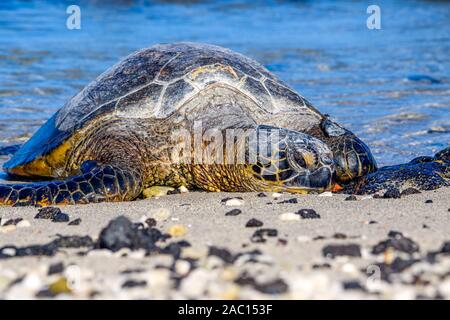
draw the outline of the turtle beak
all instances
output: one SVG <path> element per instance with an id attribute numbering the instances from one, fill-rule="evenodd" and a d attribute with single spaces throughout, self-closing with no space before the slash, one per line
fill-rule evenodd
<path id="1" fill-rule="evenodd" d="M 326 117 L 321 124 L 321 128 L 327 137 L 334 156 L 334 161 L 336 168 L 336 180 L 340 182 L 346 182 L 355 178 L 368 174 L 377 170 L 377 165 L 375 160 L 370 151 L 369 147 L 362 141 L 358 138 L 350 131 L 340 126 Z"/>

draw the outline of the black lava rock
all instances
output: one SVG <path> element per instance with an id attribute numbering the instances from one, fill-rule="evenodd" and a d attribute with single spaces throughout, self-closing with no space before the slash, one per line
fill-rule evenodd
<path id="1" fill-rule="evenodd" d="M 277 237 L 278 235 L 278 230 L 274 229 L 264 228 L 263 229 L 259 229 L 255 231 L 251 238 L 252 243 L 253 242 L 260 243 L 266 242 L 265 236 L 266 237 Z"/>
<path id="2" fill-rule="evenodd" d="M 344 290 L 364 290 L 363 286 L 361 285 L 359 281 L 355 280 L 351 281 L 347 281 L 343 282 L 343 286 Z"/>
<path id="3" fill-rule="evenodd" d="M 68 223 L 68 225 L 72 226 L 76 226 L 80 225 L 82 221 L 81 218 L 76 218 L 78 219 L 75 219 Z"/>
<path id="4" fill-rule="evenodd" d="M 258 283 L 254 278 L 244 274 L 234 281 L 236 283 L 243 286 L 251 286 L 256 290 L 263 293 L 268 294 L 281 294 L 286 293 L 288 289 L 288 286 L 283 279 L 276 279 L 272 281 L 265 283 Z"/>
<path id="5" fill-rule="evenodd" d="M 448 242 L 444 242 L 441 247 L 438 251 L 432 251 L 427 253 L 426 258 L 427 261 L 432 264 L 436 262 L 436 258 L 438 255 L 442 255 L 449 256 L 450 254 L 450 241 L 446 241 Z"/>
<path id="6" fill-rule="evenodd" d="M 422 192 L 417 189 L 411 187 L 406 189 L 401 192 L 401 196 L 416 194 L 420 194 Z"/>
<path id="7" fill-rule="evenodd" d="M 239 209 L 232 209 L 232 210 L 227 212 L 225 215 L 228 216 L 236 216 L 242 213 L 243 212 Z"/>
<path id="8" fill-rule="evenodd" d="M 280 204 L 297 204 L 298 202 L 299 201 L 295 198 L 290 198 L 292 199 L 285 200 L 277 203 Z"/>
<path id="9" fill-rule="evenodd" d="M 21 220 L 22 222 L 23 218 L 18 218 L 14 219 L 10 219 L 6 221 L 3 225 L 4 226 L 13 225 L 17 225 Z"/>
<path id="10" fill-rule="evenodd" d="M 151 227 L 155 227 L 157 225 L 157 221 L 153 218 L 149 218 L 145 220 L 145 222 L 147 225 L 147 226 L 151 228 Z"/>
<path id="11" fill-rule="evenodd" d="M 397 237 L 403 237 L 403 234 L 401 232 L 393 230 L 390 230 L 388 233 L 388 237 L 394 238 Z"/>
<path id="12" fill-rule="evenodd" d="M 258 193 L 257 196 L 260 197 L 266 197 L 268 196 L 264 193 Z"/>
<path id="13" fill-rule="evenodd" d="M 70 219 L 69 215 L 60 211 L 59 212 L 53 215 L 51 221 L 54 222 L 68 222 Z"/>
<path id="14" fill-rule="evenodd" d="M 125 274 L 123 275 L 137 273 L 142 273 L 146 271 L 144 268 L 134 268 L 132 269 L 126 269 L 120 272 L 120 274 Z"/>
<path id="15" fill-rule="evenodd" d="M 45 299 L 53 298 L 57 296 L 57 294 L 48 289 L 45 289 L 38 291 L 35 295 L 36 298 L 40 298 Z"/>
<path id="16" fill-rule="evenodd" d="M 228 264 L 232 264 L 235 260 L 236 257 L 231 253 L 228 249 L 211 246 L 209 249 L 208 256 L 214 256 L 218 257 Z"/>
<path id="17" fill-rule="evenodd" d="M 101 231 L 97 245 L 99 248 L 111 250 L 115 252 L 123 248 L 128 248 L 133 250 L 140 249 L 152 250 L 156 249 L 155 242 L 164 238 L 163 234 L 158 230 L 153 228 L 147 229 L 138 229 L 128 218 L 121 216 L 111 221 L 102 231 Z"/>
<path id="18" fill-rule="evenodd" d="M 182 250 L 182 246 L 178 243 L 170 243 L 170 244 L 158 250 L 160 251 L 157 252 L 164 254 L 169 254 L 173 256 L 175 260 L 179 259 L 181 255 Z"/>
<path id="19" fill-rule="evenodd" d="M 64 270 L 64 264 L 62 262 L 58 262 L 60 263 L 57 263 L 50 265 L 48 271 L 48 275 L 59 274 L 63 272 Z"/>
<path id="20" fill-rule="evenodd" d="M 395 188 L 391 188 L 384 193 L 383 198 L 388 199 L 401 198 L 401 194 L 399 190 L 400 189 Z"/>
<path id="21" fill-rule="evenodd" d="M 334 239 L 347 239 L 347 235 L 346 235 L 342 233 L 335 233 L 333 236 Z"/>
<path id="22" fill-rule="evenodd" d="M 443 254 L 450 255 L 450 241 L 446 241 L 448 242 L 444 242 L 439 252 L 441 254 Z"/>
<path id="23" fill-rule="evenodd" d="M 267 283 L 260 284 L 256 283 L 254 287 L 256 290 L 266 294 L 273 294 L 271 295 L 277 294 L 281 294 L 286 293 L 288 289 L 288 286 L 283 279 L 276 279 L 272 281 Z"/>
<path id="24" fill-rule="evenodd" d="M 325 263 L 321 264 L 314 264 L 312 265 L 312 269 L 330 269 L 331 267 L 332 266 L 328 263 Z"/>
<path id="25" fill-rule="evenodd" d="M 302 209 L 298 211 L 295 213 L 299 215 L 303 218 L 301 219 L 318 219 L 322 218 L 320 216 L 315 210 L 311 209 Z"/>
<path id="26" fill-rule="evenodd" d="M 325 246 L 322 250 L 323 255 L 326 257 L 334 258 L 338 256 L 340 256 L 361 257 L 361 249 L 359 245 L 355 244 L 348 244 L 344 245 L 331 245 Z"/>
<path id="27" fill-rule="evenodd" d="M 432 203 L 434 202 L 430 199 L 429 199 L 424 202 L 427 204 Z"/>
<path id="28" fill-rule="evenodd" d="M 387 282 L 391 282 L 391 275 L 393 274 L 400 273 L 407 269 L 414 264 L 420 260 L 413 259 L 405 260 L 398 257 L 396 258 L 395 258 L 393 262 L 389 264 L 384 263 L 376 264 L 375 265 L 379 267 L 381 279 Z"/>
<path id="29" fill-rule="evenodd" d="M 53 207 L 45 207 L 41 209 L 40 208 L 38 213 L 36 214 L 34 218 L 37 219 L 51 219 L 53 223 L 54 222 L 68 222 L 70 219 L 68 215 L 62 212 L 59 208 Z"/>
<path id="30" fill-rule="evenodd" d="M 259 227 L 263 226 L 263 222 L 259 220 L 253 218 L 251 219 L 246 223 L 246 227 Z"/>
<path id="31" fill-rule="evenodd" d="M 347 197 L 343 200 L 348 201 L 356 201 L 357 199 L 357 197 L 355 195 L 351 195 Z"/>
<path id="32" fill-rule="evenodd" d="M 127 280 L 122 284 L 122 288 L 130 288 L 143 287 L 147 286 L 147 282 L 144 280 Z"/>
<path id="33" fill-rule="evenodd" d="M 185 247 L 191 247 L 191 245 L 188 241 L 184 240 L 181 240 L 177 242 L 179 245 L 179 246 L 184 248 Z"/>
<path id="34" fill-rule="evenodd" d="M 403 236 L 401 232 L 394 231 L 390 231 L 388 235 L 389 239 L 380 242 L 372 248 L 372 254 L 378 255 L 385 252 L 389 248 L 391 248 L 398 251 L 407 253 L 411 254 L 419 251 L 419 245 L 409 238 Z"/>
<path id="35" fill-rule="evenodd" d="M 59 208 L 53 207 L 45 207 L 40 209 L 39 210 L 37 214 L 36 214 L 34 218 L 37 219 L 51 219 L 56 215 L 62 212 L 61 211 Z"/>

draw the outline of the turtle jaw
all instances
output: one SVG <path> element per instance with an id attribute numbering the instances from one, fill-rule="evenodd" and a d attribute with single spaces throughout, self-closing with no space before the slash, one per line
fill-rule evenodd
<path id="1" fill-rule="evenodd" d="M 272 181 L 265 179 L 255 178 L 254 187 L 255 191 L 278 192 L 285 192 L 301 194 L 318 193 L 324 192 L 333 189 L 335 183 L 333 178 L 335 174 L 331 167 L 322 167 L 312 171 L 306 171 L 301 173 L 297 173 L 285 181 Z"/>

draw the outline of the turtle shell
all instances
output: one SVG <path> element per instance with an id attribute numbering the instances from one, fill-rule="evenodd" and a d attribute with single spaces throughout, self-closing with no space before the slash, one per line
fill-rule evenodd
<path id="1" fill-rule="evenodd" d="M 193 43 L 177 43 L 157 45 L 144 49 L 130 55 L 102 74 L 71 99 L 37 131 L 33 137 L 23 145 L 11 160 L 3 166 L 6 170 L 27 164 L 38 158 L 51 152 L 91 120 L 105 114 L 112 114 L 119 118 L 166 118 L 177 111 L 188 101 L 199 95 L 207 87 L 219 83 L 232 87 L 253 100 L 258 107 L 271 121 L 260 121 L 296 130 L 305 130 L 319 123 L 323 116 L 303 98 L 257 62 L 240 54 L 218 46 Z M 221 108 L 220 112 L 226 113 L 228 111 Z"/>

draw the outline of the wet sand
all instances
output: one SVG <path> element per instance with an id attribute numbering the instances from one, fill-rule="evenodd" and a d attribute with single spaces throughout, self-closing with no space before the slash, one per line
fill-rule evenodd
<path id="1" fill-rule="evenodd" d="M 192 192 L 124 203 L 111 203 L 61 207 L 62 211 L 70 216 L 70 221 L 81 218 L 79 225 L 34 218 L 39 209 L 1 207 L 0 248 L 10 245 L 18 247 L 49 243 L 60 235 L 88 235 L 95 241 L 104 227 L 113 219 L 123 214 L 134 222 L 156 221 L 156 228 L 174 236 L 158 243 L 161 248 L 171 243 L 180 243 L 181 255 L 154 253 L 146 256 L 143 250 L 122 249 L 117 252 L 82 247 L 74 249 L 60 248 L 54 256 L 36 256 L 14 257 L 14 250 L 4 248 L 0 257 L 0 298 L 86 298 L 155 299 L 216 298 L 237 299 L 277 298 L 288 299 L 361 298 L 377 299 L 450 298 L 450 245 L 444 243 L 450 240 L 450 187 L 439 190 L 404 196 L 400 199 L 370 199 L 359 195 L 356 201 L 345 200 L 346 195 L 296 195 L 284 194 L 274 198 L 272 193 L 266 193 L 264 198 L 256 193 L 239 194 Z M 224 198 L 242 197 L 227 203 Z M 249 224 L 255 227 L 245 227 L 250 219 L 258 219 Z M 28 221 L 12 221 L 19 218 Z"/>

